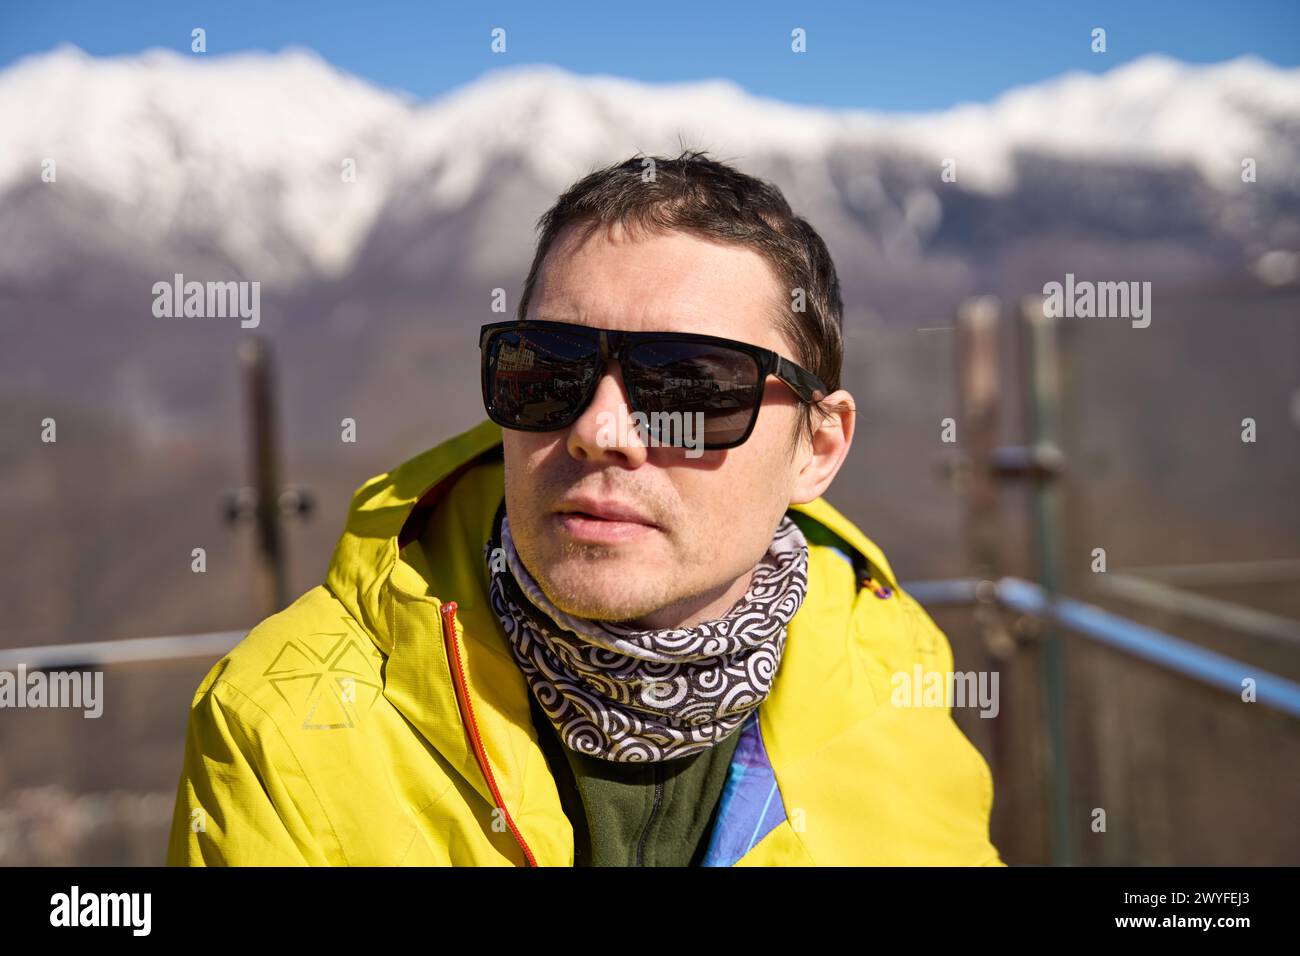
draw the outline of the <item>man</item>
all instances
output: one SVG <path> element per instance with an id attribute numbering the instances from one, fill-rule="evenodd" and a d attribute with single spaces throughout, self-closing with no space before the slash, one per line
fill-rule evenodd
<path id="1" fill-rule="evenodd" d="M 891 675 L 953 670 L 947 639 L 897 583 L 882 552 L 822 498 L 849 453 L 856 418 L 853 397 L 841 387 L 841 300 L 834 266 L 822 240 L 773 187 L 695 152 L 674 160 L 638 158 L 587 175 L 546 214 L 515 322 L 489 323 L 479 334 L 483 397 L 490 419 L 359 488 L 325 582 L 255 628 L 204 680 L 194 700 L 169 852 L 171 864 L 486 865 L 1002 865 L 987 833 L 993 786 L 986 764 L 943 707 L 892 706 Z"/>

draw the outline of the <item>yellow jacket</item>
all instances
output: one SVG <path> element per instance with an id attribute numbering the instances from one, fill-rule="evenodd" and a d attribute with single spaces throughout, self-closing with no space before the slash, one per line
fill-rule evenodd
<path id="1" fill-rule="evenodd" d="M 483 551 L 504 492 L 500 429 L 487 421 L 360 487 L 324 582 L 260 624 L 207 674 L 193 700 L 168 852 L 171 865 L 573 865 L 573 834 L 530 718 L 527 686 L 487 601 L 488 571 Z M 757 714 L 782 819 L 732 861 L 736 865 L 1003 865 L 987 834 L 993 786 L 987 765 L 944 708 L 891 706 L 892 674 L 952 670 L 950 644 L 924 611 L 899 588 L 881 551 L 823 499 L 792 508 L 851 548 L 863 581 L 841 549 L 809 540 L 808 594 L 791 624 L 774 687 Z M 715 827 L 731 825 L 721 810 Z"/>

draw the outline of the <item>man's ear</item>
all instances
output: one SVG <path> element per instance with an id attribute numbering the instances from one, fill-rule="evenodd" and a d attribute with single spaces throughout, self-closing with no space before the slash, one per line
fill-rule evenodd
<path id="1" fill-rule="evenodd" d="M 831 484 L 848 455 L 855 427 L 856 407 L 853 397 L 847 390 L 840 389 L 825 397 L 819 408 L 812 408 L 813 426 L 811 440 L 801 441 L 798 456 L 800 463 L 791 492 L 790 505 L 808 503 L 821 496 Z"/>

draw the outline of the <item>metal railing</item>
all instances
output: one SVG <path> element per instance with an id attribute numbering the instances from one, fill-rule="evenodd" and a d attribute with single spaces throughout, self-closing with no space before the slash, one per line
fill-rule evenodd
<path id="1" fill-rule="evenodd" d="M 991 600 L 1005 610 L 1055 622 L 1072 633 L 1110 647 L 1184 677 L 1234 695 L 1241 693 L 1243 679 L 1253 679 L 1259 704 L 1300 718 L 1300 684 L 1244 662 L 1209 650 L 1188 641 L 1132 621 L 1085 602 L 1060 596 L 1050 596 L 1043 588 L 1022 579 L 1007 577 L 994 581 L 969 578 L 902 583 L 901 588 L 927 607 L 979 604 Z M 0 670 L 50 670 L 206 657 L 218 658 L 234 648 L 247 631 L 225 631 L 0 650 Z"/>

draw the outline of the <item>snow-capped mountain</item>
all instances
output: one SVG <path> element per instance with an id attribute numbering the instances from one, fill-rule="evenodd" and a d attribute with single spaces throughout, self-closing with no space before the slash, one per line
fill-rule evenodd
<path id="1" fill-rule="evenodd" d="M 391 263 L 456 218 L 471 272 L 483 273 L 527 263 L 533 220 L 558 191 L 591 168 L 637 152 L 674 154 L 682 141 L 776 179 L 799 209 L 843 249 L 878 243 L 884 254 L 918 255 L 949 238 L 943 224 L 967 209 L 1019 203 L 1056 161 L 1065 205 L 1096 187 L 1109 194 L 1101 205 L 1142 206 L 1142 195 L 1114 196 L 1116 166 L 1137 170 L 1128 187 L 1139 191 L 1168 175 L 1195 191 L 1196 228 L 1266 244 L 1288 241 L 1293 223 L 1275 237 L 1269 216 L 1250 195 L 1300 195 L 1300 69 L 1282 69 L 1252 58 L 1199 67 L 1152 55 L 1102 75 L 1070 74 L 978 104 L 908 115 L 808 108 L 755 97 L 728 81 L 655 86 L 609 77 L 582 77 L 552 67 L 519 67 L 494 72 L 428 104 L 369 86 L 304 50 L 205 58 L 158 50 L 129 58 L 96 59 L 67 46 L 19 62 L 0 74 L 0 278 L 19 283 L 87 256 L 112 262 L 184 260 L 286 286 L 345 276 L 371 254 Z M 1128 226 L 1157 233 L 1165 210 L 1151 209 L 1151 221 Z M 1255 160 L 1257 182 L 1242 184 L 1242 162 Z M 53 160 L 56 181 L 42 181 L 43 163 Z M 1105 183 L 1090 183 L 1089 166 L 1106 171 Z M 1243 206 L 1209 201 L 1214 194 L 1243 200 Z M 957 181 L 940 179 L 946 160 Z"/>
<path id="2" fill-rule="evenodd" d="M 408 103 L 329 67 L 314 55 L 302 52 L 207 61 L 160 50 L 125 59 L 96 59 L 68 46 L 50 54 L 29 58 L 0 74 L 0 113 L 9 119 L 0 144 L 0 195 L 7 205 L 35 190 L 66 196 L 59 205 L 73 228 L 44 236 L 54 248 L 43 248 L 7 229 L 2 268 L 10 275 L 38 267 L 42 257 L 68 255 L 67 244 L 116 246 L 126 240 L 151 254 L 187 246 L 217 251 L 239 269 L 264 274 L 271 281 L 293 281 L 344 270 L 389 194 L 391 182 L 383 171 L 413 113 Z M 367 173 L 343 189 L 339 171 L 346 156 Z M 42 162 L 54 160 L 57 183 L 42 182 Z"/>

